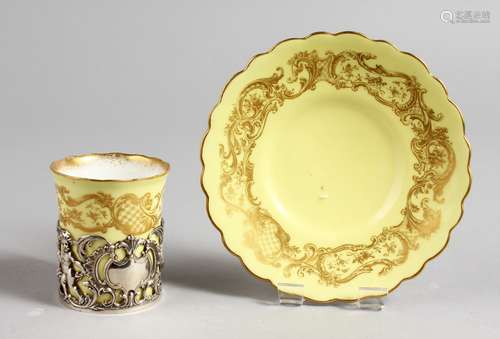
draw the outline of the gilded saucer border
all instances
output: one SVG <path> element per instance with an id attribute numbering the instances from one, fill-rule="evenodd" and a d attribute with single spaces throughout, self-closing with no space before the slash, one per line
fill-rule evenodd
<path id="1" fill-rule="evenodd" d="M 205 164 L 203 158 L 203 151 L 205 146 L 205 142 L 211 128 L 211 120 L 213 113 L 222 100 L 222 98 L 229 84 L 238 76 L 247 70 L 256 59 L 267 54 L 271 53 L 280 45 L 287 42 L 297 40 L 305 40 L 316 35 L 325 35 L 337 36 L 347 34 L 356 35 L 373 42 L 387 44 L 397 52 L 411 57 L 422 65 L 428 74 L 441 85 L 449 103 L 454 107 L 459 114 L 460 119 L 462 123 L 462 133 L 468 150 L 467 169 L 469 184 L 460 204 L 461 211 L 456 223 L 450 227 L 446 240 L 442 248 L 434 255 L 427 259 L 417 271 L 413 275 L 403 278 L 393 287 L 387 292 L 390 293 L 399 287 L 403 281 L 409 280 L 418 276 L 427 264 L 429 262 L 441 254 L 447 246 L 451 237 L 451 233 L 461 220 L 463 216 L 464 208 L 464 202 L 470 191 L 472 184 L 472 179 L 470 166 L 471 160 L 471 146 L 465 134 L 465 124 L 462 112 L 458 106 L 450 99 L 448 91 L 443 82 L 431 73 L 427 65 L 420 58 L 409 52 L 402 51 L 393 44 L 385 40 L 371 39 L 361 33 L 353 31 L 343 31 L 335 33 L 318 31 L 302 38 L 290 38 L 280 41 L 267 51 L 254 55 L 243 69 L 232 76 L 225 84 L 217 102 L 212 109 L 209 115 L 209 120 L 208 127 L 202 140 L 200 151 L 200 157 L 202 168 L 200 179 L 200 183 L 203 191 L 206 197 L 205 206 L 209 219 L 215 228 L 219 231 L 223 244 L 230 253 L 239 258 L 242 265 L 250 274 L 259 279 L 270 283 L 277 288 L 277 286 L 269 279 L 260 276 L 251 270 L 245 263 L 242 257 L 230 249 L 226 242 L 222 229 L 216 224 L 211 215 L 209 209 L 209 203 L 210 197 L 203 183 Z M 317 303 L 352 302 L 364 299 L 379 296 L 377 295 L 368 295 L 360 298 L 350 299 L 333 298 L 328 300 L 318 300 L 304 296 L 305 300 Z"/>

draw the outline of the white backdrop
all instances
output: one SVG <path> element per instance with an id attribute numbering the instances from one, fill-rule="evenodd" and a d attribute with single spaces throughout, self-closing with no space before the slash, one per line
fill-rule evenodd
<path id="1" fill-rule="evenodd" d="M 1 152 L 0 237 L 0 338 L 92 338 L 185 337 L 253 338 L 354 337 L 417 338 L 456 335 L 460 337 L 499 338 L 498 306 L 500 302 L 499 192 L 499 130 L 498 77 L 500 73 L 498 2 L 433 1 L 404 3 L 399 1 L 353 2 L 315 1 L 90 1 L 0 1 L 0 148 Z M 244 67 L 254 54 L 268 50 L 277 42 L 289 37 L 301 37 L 315 31 L 357 30 L 374 39 L 385 39 L 423 59 L 437 77 L 444 81 L 452 99 L 464 112 L 467 136 L 472 146 L 472 191 L 466 201 L 464 219 L 454 231 L 446 252 L 428 264 L 418 278 L 403 283 L 388 299 L 385 311 L 376 313 L 350 311 L 334 306 L 311 306 L 288 308 L 275 305 L 275 290 L 265 282 L 255 280 L 223 247 L 219 235 L 206 216 L 204 196 L 199 184 L 200 171 L 199 148 L 208 123 L 208 116 L 228 78 Z M 166 280 L 162 303 L 149 312 L 123 317 L 103 317 L 68 311 L 55 302 L 56 289 L 55 226 L 57 216 L 55 192 L 48 166 L 51 160 L 70 154 L 101 151 L 122 151 L 157 155 L 173 165 L 167 186 Z M 444 10 L 489 10 L 492 22 L 483 24 L 445 24 L 439 14 Z"/>

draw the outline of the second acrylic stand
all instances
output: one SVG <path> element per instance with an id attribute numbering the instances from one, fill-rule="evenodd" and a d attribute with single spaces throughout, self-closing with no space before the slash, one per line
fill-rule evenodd
<path id="1" fill-rule="evenodd" d="M 384 306 L 384 300 L 388 293 L 388 289 L 379 287 L 359 287 L 360 295 L 368 291 L 375 292 L 379 296 L 361 298 L 353 302 L 339 302 L 335 304 L 347 309 L 377 311 L 383 310 Z M 278 300 L 280 305 L 287 306 L 302 306 L 305 302 L 302 291 L 304 286 L 300 284 L 284 283 L 278 283 L 277 288 Z M 286 287 L 289 291 L 292 289 L 298 291 L 295 293 L 283 292 L 279 287 Z"/>

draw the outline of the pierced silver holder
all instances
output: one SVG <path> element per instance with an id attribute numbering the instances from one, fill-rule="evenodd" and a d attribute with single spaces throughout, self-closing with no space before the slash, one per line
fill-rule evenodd
<path id="1" fill-rule="evenodd" d="M 73 309 L 84 311 L 94 311 L 112 313 L 136 311 L 152 304 L 160 298 L 161 288 L 161 269 L 163 265 L 163 255 L 162 251 L 163 237 L 163 219 L 161 224 L 152 230 L 146 238 L 128 235 L 125 239 L 112 243 L 97 235 L 87 235 L 75 240 L 69 231 L 63 228 L 58 223 L 58 253 L 59 265 L 57 274 L 59 282 L 59 294 L 63 303 Z"/>
<path id="2" fill-rule="evenodd" d="M 361 295 L 372 294 L 375 296 L 363 297 L 351 302 L 346 302 L 342 301 L 333 303 L 337 306 L 344 309 L 375 311 L 381 311 L 384 307 L 384 300 L 389 292 L 386 288 L 376 287 L 359 287 L 358 290 Z M 278 301 L 281 306 L 302 306 L 307 302 L 303 296 L 303 292 L 304 285 L 300 284 L 284 283 L 278 283 L 277 286 Z M 285 292 L 279 288 L 285 288 L 289 291 L 295 291 L 295 293 Z M 311 304 L 315 304 L 313 301 Z"/>

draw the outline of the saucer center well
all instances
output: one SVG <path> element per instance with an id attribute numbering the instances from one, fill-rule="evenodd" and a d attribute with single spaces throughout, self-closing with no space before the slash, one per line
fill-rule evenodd
<path id="1" fill-rule="evenodd" d="M 286 102 L 278 112 L 269 116 L 264 132 L 258 142 L 251 160 L 255 163 L 254 193 L 261 201 L 263 206 L 287 232 L 303 237 L 305 241 L 312 241 L 331 244 L 332 240 L 339 243 L 366 241 L 385 227 L 397 224 L 402 220 L 401 210 L 404 206 L 406 194 L 411 185 L 412 168 L 414 160 L 410 150 L 411 130 L 401 123 L 390 107 L 384 106 L 364 91 L 338 90 L 327 84 L 319 84 L 315 90 L 306 92 L 298 98 Z"/>

